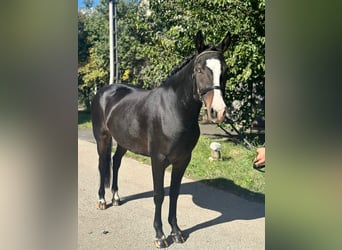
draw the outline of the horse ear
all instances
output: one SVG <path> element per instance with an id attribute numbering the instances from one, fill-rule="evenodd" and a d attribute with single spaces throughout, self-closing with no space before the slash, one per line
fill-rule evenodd
<path id="1" fill-rule="evenodd" d="M 198 52 L 199 53 L 203 51 L 205 47 L 204 40 L 204 38 L 201 31 L 199 30 L 196 35 L 195 41 L 195 45 Z"/>
<path id="2" fill-rule="evenodd" d="M 220 45 L 220 47 L 223 53 L 224 52 L 228 49 L 228 48 L 231 42 L 231 36 L 230 32 L 228 32 L 225 37 L 222 41 Z"/>

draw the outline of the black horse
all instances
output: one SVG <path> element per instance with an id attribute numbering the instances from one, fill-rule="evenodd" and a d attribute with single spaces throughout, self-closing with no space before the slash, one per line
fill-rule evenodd
<path id="1" fill-rule="evenodd" d="M 156 233 L 155 246 L 161 249 L 168 246 L 162 227 L 161 214 L 161 209 L 164 198 L 164 175 L 166 167 L 172 164 L 172 175 L 169 195 L 170 203 L 168 221 L 171 226 L 171 235 L 174 242 L 182 243 L 186 240 L 177 224 L 176 210 L 181 181 L 186 168 L 191 159 L 192 151 L 198 140 L 200 133 L 198 119 L 203 100 L 208 112 L 208 118 L 213 122 L 218 123 L 223 121 L 226 111 L 226 106 L 223 99 L 225 88 L 225 75 L 227 68 L 223 54 L 227 49 L 230 43 L 231 37 L 229 32 L 218 46 L 206 46 L 202 34 L 199 30 L 195 39 L 196 53 L 187 59 L 171 73 L 169 77 L 158 87 L 152 90 L 144 90 L 121 84 L 106 86 L 99 90 L 92 100 L 92 120 L 94 136 L 96 140 L 99 157 L 100 187 L 98 192 L 99 198 L 98 209 L 106 209 L 105 192 L 105 186 L 110 187 L 110 167 L 112 143 L 112 136 L 118 144 L 113 159 L 113 175 L 112 190 L 113 194 L 112 205 L 119 205 L 120 201 L 118 193 L 118 172 L 123 155 L 129 150 L 133 152 L 151 157 L 153 181 L 155 212 L 154 219 L 154 226 Z"/>

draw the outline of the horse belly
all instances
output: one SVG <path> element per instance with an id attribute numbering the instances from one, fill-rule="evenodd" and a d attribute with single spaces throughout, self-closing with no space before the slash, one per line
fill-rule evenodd
<path id="1" fill-rule="evenodd" d="M 138 138 L 130 135 L 122 136 L 123 135 L 118 135 L 115 137 L 114 138 L 118 144 L 125 148 L 134 153 L 139 154 L 146 156 L 149 156 L 148 146 L 147 139 L 143 138 L 143 136 Z"/>

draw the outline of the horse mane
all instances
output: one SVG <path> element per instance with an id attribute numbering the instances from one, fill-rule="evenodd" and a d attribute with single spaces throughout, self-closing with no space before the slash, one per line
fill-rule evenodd
<path id="1" fill-rule="evenodd" d="M 197 54 L 195 53 L 191 55 L 190 56 L 183 60 L 183 62 L 174 68 L 162 82 L 161 84 L 165 83 L 167 80 L 178 72 L 194 58 Z"/>

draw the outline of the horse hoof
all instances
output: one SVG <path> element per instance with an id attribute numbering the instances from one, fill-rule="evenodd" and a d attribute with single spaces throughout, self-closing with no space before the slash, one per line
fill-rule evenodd
<path id="1" fill-rule="evenodd" d="M 105 201 L 101 200 L 97 203 L 97 207 L 96 205 L 97 209 L 101 210 L 105 210 L 107 208 L 106 203 Z"/>
<path id="2" fill-rule="evenodd" d="M 173 233 L 172 232 L 171 237 L 174 243 L 183 243 L 187 240 L 186 239 L 181 233 L 181 232 L 177 233 Z"/>
<path id="3" fill-rule="evenodd" d="M 112 199 L 112 205 L 115 206 L 120 206 L 121 204 L 120 199 L 118 200 Z"/>
<path id="4" fill-rule="evenodd" d="M 159 249 L 162 248 L 167 248 L 169 246 L 167 240 L 166 241 L 165 237 L 160 238 L 162 239 L 157 239 L 154 241 L 155 247 Z"/>

